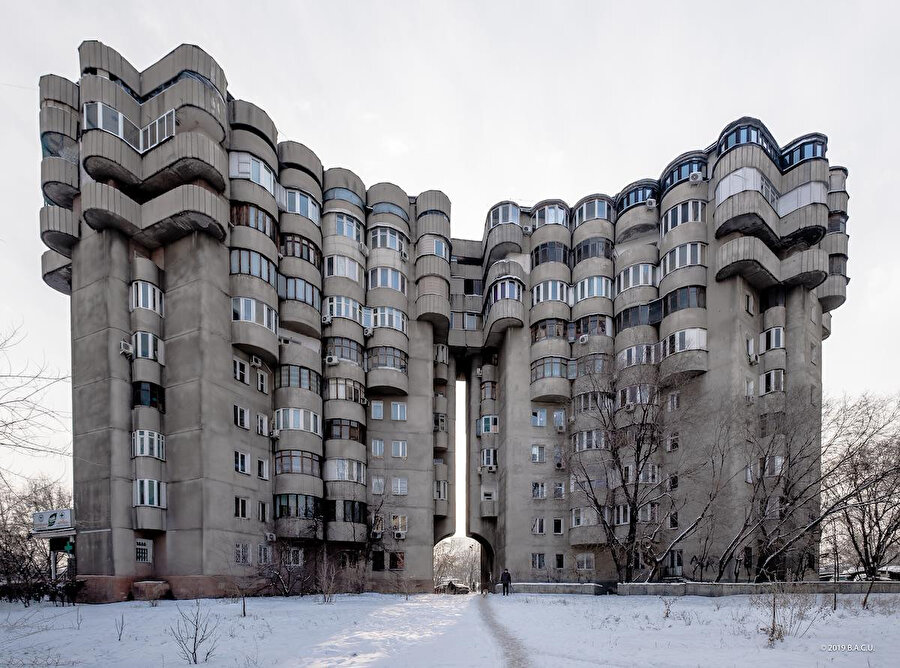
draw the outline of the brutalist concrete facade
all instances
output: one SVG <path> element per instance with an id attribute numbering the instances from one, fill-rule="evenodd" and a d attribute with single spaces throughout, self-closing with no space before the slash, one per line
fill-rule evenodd
<path id="1" fill-rule="evenodd" d="M 571 206 L 552 199 L 530 207 L 503 202 L 489 211 L 482 242 L 451 238 L 449 197 L 434 189 L 412 197 L 390 182 L 367 187 L 348 169 L 328 168 L 304 144 L 277 140 L 276 125 L 259 106 L 232 98 L 220 66 L 197 46 L 182 45 L 142 72 L 99 41 L 80 45 L 81 78 L 75 83 L 51 74 L 40 79 L 43 207 L 40 214 L 43 280 L 71 297 L 75 508 L 78 571 L 94 599 L 121 599 L 135 580 L 165 579 L 177 596 L 223 593 L 230 582 L 258 576 L 270 561 L 358 563 L 368 589 L 431 589 L 433 544 L 455 531 L 454 494 L 467 494 L 467 531 L 486 546 L 483 578 L 508 565 L 519 579 L 592 579 L 600 574 L 574 566 L 585 550 L 602 551 L 589 526 L 570 526 L 577 495 L 570 494 L 571 450 L 583 425 L 575 404 L 586 390 L 582 367 L 607 374 L 610 389 L 677 378 L 702 388 L 733 391 L 745 378 L 781 369 L 782 382 L 747 410 L 822 388 L 818 346 L 830 330 L 830 311 L 844 302 L 846 286 L 846 169 L 827 165 L 825 137 L 815 133 L 779 148 L 761 122 L 743 118 L 724 129 L 716 145 L 678 157 L 659 178 L 632 183 L 615 196 L 591 195 Z M 467 489 L 454 490 L 455 380 L 467 379 Z M 616 354 L 690 331 L 663 359 L 616 369 Z M 785 344 L 748 362 L 744 340 L 781 326 Z M 641 314 L 681 289 L 687 307 L 653 319 Z M 747 296 L 758 302 L 778 287 L 781 304 L 741 316 Z M 546 424 L 532 427 L 532 412 L 546 409 Z M 532 490 L 543 482 L 545 499 Z"/>

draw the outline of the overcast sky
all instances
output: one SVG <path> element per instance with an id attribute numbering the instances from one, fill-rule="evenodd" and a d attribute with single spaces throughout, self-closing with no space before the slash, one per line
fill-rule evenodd
<path id="1" fill-rule="evenodd" d="M 453 203 L 453 236 L 479 238 L 489 205 L 507 197 L 527 205 L 551 196 L 571 202 L 594 191 L 613 193 L 637 178 L 658 178 L 665 165 L 682 151 L 709 146 L 727 123 L 745 114 L 762 118 L 781 144 L 812 130 L 828 134 L 830 163 L 849 167 L 851 254 L 848 302 L 834 314 L 832 337 L 823 346 L 825 392 L 897 391 L 900 362 L 880 337 L 900 335 L 900 269 L 897 262 L 900 220 L 893 200 L 898 184 L 898 8 L 890 2 L 780 2 L 439 2 L 399 3 L 326 2 L 20 3 L 5 13 L 0 40 L 0 145 L 6 157 L 0 166 L 4 215 L 0 227 L 0 327 L 20 325 L 27 338 L 14 352 L 15 363 L 43 362 L 66 372 L 70 366 L 69 301 L 41 281 L 38 212 L 41 205 L 37 83 L 40 74 L 53 73 L 78 80 L 78 44 L 96 38 L 116 49 L 141 71 L 182 42 L 199 44 L 223 67 L 233 96 L 254 102 L 271 114 L 281 138 L 301 141 L 317 153 L 326 167 L 348 167 L 369 184 L 391 180 L 413 195 L 432 187 L 445 191 Z M 54 459 L 3 461 L 5 467 L 65 475 L 66 461 Z M 51 395 L 54 406 L 70 408 L 69 388 Z"/>

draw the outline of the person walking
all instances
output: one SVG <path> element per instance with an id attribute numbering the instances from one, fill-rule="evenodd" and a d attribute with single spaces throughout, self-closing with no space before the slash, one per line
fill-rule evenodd
<path id="1" fill-rule="evenodd" d="M 502 593 L 504 596 L 508 596 L 511 582 L 511 575 L 508 569 L 505 568 L 501 576 L 500 581 L 502 585 Z"/>

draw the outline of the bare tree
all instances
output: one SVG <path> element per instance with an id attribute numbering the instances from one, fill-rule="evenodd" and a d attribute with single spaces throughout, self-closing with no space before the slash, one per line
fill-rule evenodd
<path id="1" fill-rule="evenodd" d="M 168 633 L 175 640 L 180 656 L 185 659 L 188 664 L 198 664 L 202 661 L 206 663 L 216 650 L 218 637 L 218 620 L 211 620 L 209 611 L 203 609 L 200 600 L 196 600 L 189 610 L 178 608 L 180 618 L 174 627 L 169 627 Z"/>
<path id="2" fill-rule="evenodd" d="M 0 334 L 0 479 L 15 473 L 1 463 L 9 461 L 12 454 L 47 455 L 66 455 L 65 449 L 54 445 L 50 437 L 52 433 L 63 428 L 63 415 L 49 406 L 45 396 L 51 389 L 68 381 L 68 376 L 51 371 L 45 364 L 40 365 L 26 364 L 17 365 L 11 357 L 14 349 L 25 337 L 17 327 Z"/>

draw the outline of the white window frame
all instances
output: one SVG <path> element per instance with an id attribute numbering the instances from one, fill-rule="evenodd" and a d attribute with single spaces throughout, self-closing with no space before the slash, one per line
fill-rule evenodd
<path id="1" fill-rule="evenodd" d="M 392 440 L 392 447 L 391 456 L 394 458 L 407 458 L 408 454 L 408 444 L 406 440 Z"/>
<path id="2" fill-rule="evenodd" d="M 376 458 L 384 458 L 385 444 L 383 439 L 376 439 L 372 438 L 371 444 L 372 456 Z"/>
<path id="3" fill-rule="evenodd" d="M 371 401 L 371 418 L 377 420 L 383 420 L 383 413 L 384 401 Z"/>
<path id="4" fill-rule="evenodd" d="M 404 496 L 408 495 L 408 478 L 403 476 L 399 476 L 395 477 L 392 477 L 392 495 L 397 496 Z"/>
<path id="5" fill-rule="evenodd" d="M 234 379 L 241 383 L 249 385 L 249 366 L 247 362 L 238 358 L 233 358 L 233 375 Z"/>
<path id="6" fill-rule="evenodd" d="M 135 557 L 136 563 L 153 563 L 153 540 L 142 538 L 135 538 Z M 145 558 L 141 558 L 141 551 L 143 550 L 147 556 Z"/>
<path id="7" fill-rule="evenodd" d="M 546 453 L 544 445 L 536 444 L 531 445 L 531 463 L 546 463 Z"/>
<path id="8" fill-rule="evenodd" d="M 236 450 L 234 452 L 234 468 L 235 472 L 245 475 L 250 475 L 249 463 L 250 459 L 249 453 Z"/>
<path id="9" fill-rule="evenodd" d="M 407 402 L 391 402 L 391 420 L 398 421 L 407 421 Z"/>

